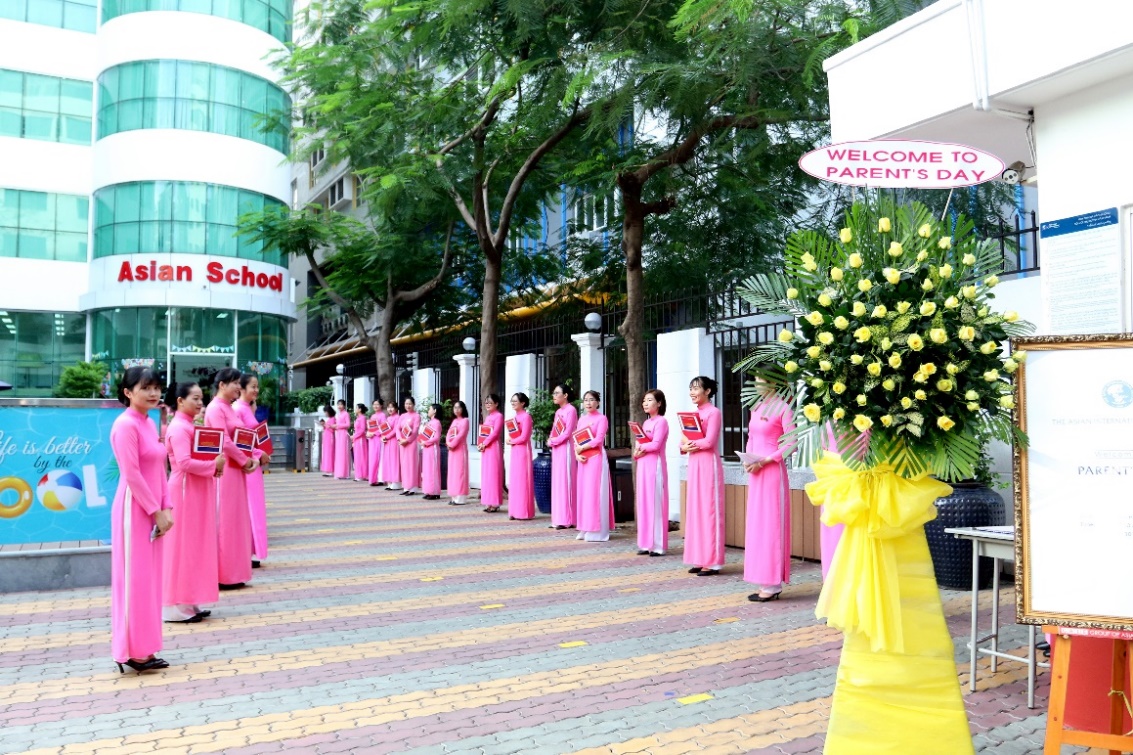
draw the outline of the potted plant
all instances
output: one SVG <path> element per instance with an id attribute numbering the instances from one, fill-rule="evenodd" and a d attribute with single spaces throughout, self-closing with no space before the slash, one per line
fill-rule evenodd
<path id="1" fill-rule="evenodd" d="M 533 428 L 533 444 L 540 450 L 533 460 L 535 493 L 536 504 L 540 512 L 547 514 L 551 513 L 551 490 L 552 486 L 551 463 L 551 455 L 545 444 L 552 428 L 557 407 L 551 397 L 551 392 L 544 389 L 538 389 L 532 391 L 527 409 L 532 418 Z"/>
<path id="2" fill-rule="evenodd" d="M 417 411 L 421 417 L 422 427 L 428 420 L 428 411 L 433 403 L 440 403 L 441 409 L 437 416 L 442 426 L 441 435 L 442 441 L 447 436 L 448 430 L 454 417 L 452 406 L 453 402 L 450 398 L 440 402 L 434 396 L 426 396 L 417 405 Z M 445 442 L 439 442 L 440 462 L 440 473 L 443 487 L 447 478 L 447 462 L 449 450 Z"/>

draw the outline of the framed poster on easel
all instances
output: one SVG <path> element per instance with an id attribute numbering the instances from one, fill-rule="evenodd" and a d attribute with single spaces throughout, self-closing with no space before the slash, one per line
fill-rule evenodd
<path id="1" fill-rule="evenodd" d="M 1028 353 L 1016 380 L 1018 420 L 1030 440 L 1027 448 L 1016 448 L 1014 458 L 1017 583 L 1017 618 L 1020 623 L 1085 629 L 1133 631 L 1133 580 L 1130 576 L 1133 553 L 1133 334 L 1040 336 L 1012 339 L 1012 349 Z"/>

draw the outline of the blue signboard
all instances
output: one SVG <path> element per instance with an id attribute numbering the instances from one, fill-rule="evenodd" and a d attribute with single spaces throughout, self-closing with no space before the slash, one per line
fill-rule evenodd
<path id="1" fill-rule="evenodd" d="M 49 406 L 44 404 L 68 402 L 43 401 L 38 405 L 0 405 L 0 544 L 63 542 L 86 540 L 108 541 L 110 537 L 110 511 L 120 475 L 109 443 L 111 427 L 124 408 L 116 403 L 97 401 L 81 402 L 87 406 Z M 150 413 L 156 420 L 158 412 Z"/>
<path id="2" fill-rule="evenodd" d="M 1061 219 L 1040 223 L 1040 236 L 1043 240 L 1059 236 L 1118 224 L 1119 220 L 1117 207 L 1107 209 Z"/>

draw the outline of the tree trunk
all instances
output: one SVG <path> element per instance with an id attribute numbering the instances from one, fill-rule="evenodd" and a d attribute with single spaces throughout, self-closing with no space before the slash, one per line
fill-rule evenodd
<path id="1" fill-rule="evenodd" d="M 644 287 L 642 261 L 642 248 L 646 213 L 641 201 L 641 185 L 630 177 L 619 178 L 624 207 L 622 247 L 626 266 L 627 308 L 625 317 L 618 330 L 625 342 L 628 376 L 628 418 L 643 418 L 641 403 L 646 387 L 646 357 L 643 338 L 644 310 Z"/>
<path id="2" fill-rule="evenodd" d="M 497 390 L 496 362 L 497 358 L 497 321 L 499 309 L 499 295 L 502 270 L 502 255 L 497 251 L 485 254 L 485 274 L 483 291 L 481 335 L 479 364 L 480 376 L 480 407 L 489 394 Z"/>
<path id="3" fill-rule="evenodd" d="M 372 339 L 371 347 L 375 353 L 378 381 L 378 397 L 382 400 L 383 404 L 390 401 L 397 401 L 395 373 L 391 340 L 391 335 L 395 322 L 395 316 L 394 307 L 387 305 L 380 313 L 380 327 L 376 337 Z"/>

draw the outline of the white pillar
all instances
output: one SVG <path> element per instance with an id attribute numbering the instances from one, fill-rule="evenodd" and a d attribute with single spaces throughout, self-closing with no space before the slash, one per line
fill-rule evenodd
<path id="1" fill-rule="evenodd" d="M 522 392 L 530 396 L 532 390 L 535 386 L 536 374 L 536 354 L 520 354 L 507 356 L 505 366 L 505 393 L 502 397 L 503 405 L 499 408 L 506 418 L 513 415 L 510 403 L 511 396 L 518 392 Z M 510 469 L 510 447 L 504 446 L 505 475 Z"/>
<path id="2" fill-rule="evenodd" d="M 345 379 L 343 375 L 336 375 L 331 378 L 333 401 L 336 405 L 338 400 L 346 400 Z"/>
<path id="3" fill-rule="evenodd" d="M 428 398 L 435 402 L 439 395 L 439 375 L 436 369 L 432 368 L 414 369 L 412 380 L 413 394 L 415 399 L 419 406 Z"/>
<path id="4" fill-rule="evenodd" d="M 477 432 L 480 409 L 478 402 L 479 387 L 476 380 L 475 369 L 477 354 L 465 353 L 453 355 L 453 359 L 459 364 L 459 390 L 460 400 L 464 401 L 469 411 L 470 429 L 468 437 L 469 449 L 469 482 L 471 487 L 479 488 L 480 482 L 480 456 L 475 447 L 475 439 Z"/>
<path id="5" fill-rule="evenodd" d="M 374 399 L 374 378 L 368 377 L 354 379 L 352 383 L 353 395 L 353 403 L 351 409 L 358 404 L 362 404 L 369 409 Z"/>
<path id="6" fill-rule="evenodd" d="M 669 478 L 670 519 L 678 519 L 680 508 L 680 481 L 686 477 L 687 461 L 679 452 L 681 433 L 676 412 L 692 410 L 692 406 L 688 396 L 689 383 L 695 377 L 704 375 L 715 378 L 715 354 L 714 341 L 703 328 L 692 329 L 659 334 L 657 346 L 657 387 L 666 395 L 667 409 L 666 419 L 669 423 L 669 439 L 666 450 Z"/>
<path id="7" fill-rule="evenodd" d="M 588 390 L 602 391 L 604 384 L 604 355 L 602 349 L 602 337 L 595 333 L 580 333 L 569 336 L 579 346 L 580 354 L 580 384 L 577 388 L 577 393 L 580 398 Z"/>

